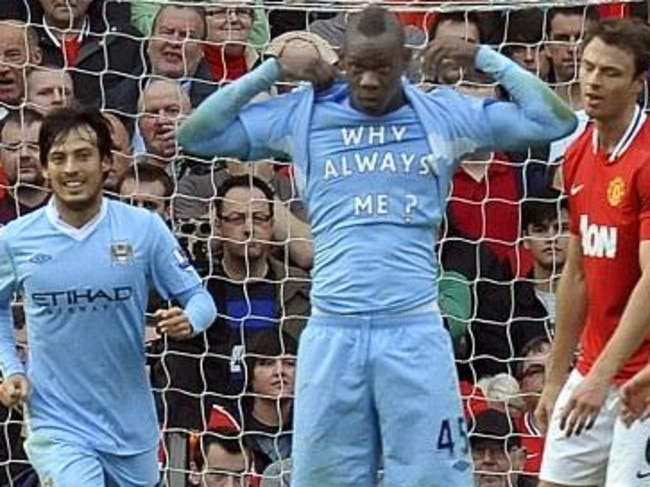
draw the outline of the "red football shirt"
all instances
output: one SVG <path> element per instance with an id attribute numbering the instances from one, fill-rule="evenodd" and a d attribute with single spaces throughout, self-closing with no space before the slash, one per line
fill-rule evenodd
<path id="1" fill-rule="evenodd" d="M 612 155 L 597 150 L 595 130 L 592 124 L 567 151 L 563 167 L 565 190 L 569 196 L 570 232 L 581 239 L 588 304 L 586 322 L 581 338 L 581 353 L 576 367 L 582 375 L 587 374 L 616 329 L 632 291 L 641 275 L 639 263 L 639 242 L 650 239 L 650 124 L 638 108 L 634 118 Z M 627 380 L 646 365 L 650 356 L 650 341 L 647 336 L 637 351 L 614 377 L 616 382 Z"/>

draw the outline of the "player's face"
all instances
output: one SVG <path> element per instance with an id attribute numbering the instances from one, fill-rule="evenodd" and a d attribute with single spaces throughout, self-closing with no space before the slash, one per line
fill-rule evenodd
<path id="1" fill-rule="evenodd" d="M 65 220 L 66 214 L 76 214 L 80 212 L 91 212 L 101 205 L 103 178 L 103 167 L 105 163 L 100 157 L 95 133 L 89 127 L 81 127 L 62 136 L 53 143 L 47 157 L 47 164 L 45 170 L 45 176 L 50 182 L 51 187 L 57 202 L 57 208 Z"/>
<path id="2" fill-rule="evenodd" d="M 51 110 L 58 107 L 68 106 L 73 98 L 73 82 L 68 72 L 38 69 L 32 71 L 28 77 L 27 92 L 27 102 L 30 107 L 42 113 L 46 113 Z"/>
<path id="3" fill-rule="evenodd" d="M 591 119 L 605 121 L 617 118 L 629 107 L 635 103 L 643 88 L 645 73 L 635 76 L 635 67 L 634 58 L 632 54 L 617 47 L 608 45 L 599 38 L 595 38 L 585 47 L 580 66 L 580 79 L 583 107 Z"/>
<path id="4" fill-rule="evenodd" d="M 233 187 L 225 196 L 223 203 L 221 216 L 219 220 L 220 235 L 223 240 L 223 250 L 225 254 L 229 254 L 239 260 L 265 258 L 268 252 L 273 232 L 273 222 L 270 211 L 270 204 L 261 190 L 257 188 Z"/>
<path id="5" fill-rule="evenodd" d="M 549 40 L 547 49 L 557 82 L 567 82 L 576 80 L 578 65 L 580 58 L 580 44 L 584 31 L 584 21 L 582 15 L 558 13 L 553 17 L 550 27 Z"/>
<path id="6" fill-rule="evenodd" d="M 124 201 L 133 205 L 148 209 L 157 213 L 165 220 L 168 220 L 167 203 L 165 196 L 165 186 L 159 181 L 137 181 L 131 178 L 127 178 L 122 183 L 120 189 L 120 196 Z"/>
<path id="7" fill-rule="evenodd" d="M 202 38 L 204 34 L 201 19 L 198 13 L 191 9 L 167 7 L 159 16 L 148 44 L 147 52 L 151 63 L 153 73 L 173 79 L 177 79 L 186 76 L 193 76 L 203 56 L 203 52 L 198 40 Z"/>
<path id="8" fill-rule="evenodd" d="M 246 475 L 247 466 L 245 457 L 243 453 L 230 453 L 220 445 L 212 443 L 208 448 L 206 454 L 204 470 L 202 476 L 202 487 L 248 487 L 250 484 Z"/>
<path id="9" fill-rule="evenodd" d="M 359 110 L 369 115 L 380 116 L 395 108 L 397 102 L 402 96 L 400 77 L 406 70 L 410 56 L 408 50 L 398 42 L 395 35 L 388 31 L 379 36 L 368 38 L 361 35 L 353 36 L 349 39 L 344 51 L 342 64 L 351 89 L 354 106 Z"/>
<path id="10" fill-rule="evenodd" d="M 262 358 L 256 361 L 253 373 L 251 390 L 255 394 L 266 398 L 293 397 L 294 391 L 296 359 L 293 357 L 282 356 L 284 357 L 266 358 Z"/>
<path id="11" fill-rule="evenodd" d="M 537 265 L 549 272 L 560 274 L 566 258 L 566 252 L 568 244 L 568 216 L 567 212 L 564 208 L 560 215 L 560 220 L 547 221 L 537 224 L 529 224 L 526 230 L 526 237 L 524 241 L 525 247 L 530 250 L 534 261 Z"/>
<path id="12" fill-rule="evenodd" d="M 475 485 L 478 487 L 506 487 L 510 485 L 508 481 L 508 473 L 511 469 L 511 462 L 505 444 L 501 441 L 495 441 L 487 439 L 472 442 L 472 455 L 474 466 Z"/>
<path id="13" fill-rule="evenodd" d="M 41 124 L 42 123 L 38 122 L 27 125 L 10 122 L 6 124 L 1 133 L 2 153 L 2 164 L 7 174 L 10 184 L 21 184 L 42 185 L 44 180 L 39 159 L 38 136 Z"/>

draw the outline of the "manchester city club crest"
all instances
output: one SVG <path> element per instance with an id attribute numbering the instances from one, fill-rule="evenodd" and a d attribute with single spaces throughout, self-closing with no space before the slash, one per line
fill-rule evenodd
<path id="1" fill-rule="evenodd" d="M 111 243 L 110 251 L 111 255 L 111 261 L 115 263 L 124 264 L 133 262 L 133 248 L 130 242 L 126 241 L 115 241 Z"/>
<path id="2" fill-rule="evenodd" d="M 609 205 L 613 207 L 617 207 L 622 201 L 626 191 L 624 179 L 620 175 L 611 180 L 608 186 L 607 191 L 607 198 Z"/>

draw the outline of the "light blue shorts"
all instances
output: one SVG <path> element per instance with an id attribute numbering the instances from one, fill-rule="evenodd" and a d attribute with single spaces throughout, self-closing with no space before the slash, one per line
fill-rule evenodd
<path id="1" fill-rule="evenodd" d="M 469 487 L 473 484 L 471 457 L 450 338 L 437 311 L 396 316 L 357 315 L 351 316 L 313 315 L 301 337 L 298 355 L 294 420 L 292 486 L 297 487 L 371 487 L 376 485 L 380 461 L 384 469 L 383 487 Z"/>
<path id="2" fill-rule="evenodd" d="M 159 485 L 160 476 L 157 459 L 157 449 L 135 455 L 123 456 L 94 451 L 90 448 L 50 438 L 46 433 L 39 431 L 29 435 L 25 443 L 25 450 L 30 461 L 39 476 L 41 485 L 55 487 L 154 487 Z"/>

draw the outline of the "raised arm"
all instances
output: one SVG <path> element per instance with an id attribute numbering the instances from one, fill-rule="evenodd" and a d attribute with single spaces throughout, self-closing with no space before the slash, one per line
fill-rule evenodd
<path id="1" fill-rule="evenodd" d="M 577 127 L 577 119 L 572 109 L 567 105 L 540 79 L 519 66 L 515 62 L 486 46 L 477 46 L 461 39 L 447 38 L 436 39 L 427 49 L 424 61 L 432 66 L 441 66 L 450 62 L 462 67 L 471 69 L 471 65 L 490 76 L 509 92 L 511 97 L 510 101 L 485 100 L 458 94 L 458 98 L 464 98 L 463 109 L 454 105 L 450 107 L 449 116 L 457 128 L 462 147 L 459 152 L 471 152 L 477 150 L 519 150 L 536 145 L 545 144 L 569 134 Z"/>
<path id="2" fill-rule="evenodd" d="M 251 102 L 255 96 L 270 89 L 275 83 L 284 79 L 304 80 L 312 82 L 316 90 L 330 85 L 335 75 L 332 67 L 321 61 L 316 61 L 305 58 L 269 59 L 241 78 L 214 93 L 203 102 L 181 126 L 178 133 L 178 139 L 185 152 L 204 157 L 230 157 L 246 161 L 273 157 L 284 151 L 273 145 L 274 139 L 282 139 L 281 130 L 286 124 L 291 111 L 291 96 L 275 97 L 267 102 L 253 103 L 259 110 L 262 122 L 257 126 L 264 129 L 255 134 L 239 120 L 239 114 L 247 105 L 251 108 Z M 266 141 L 268 150 L 264 153 L 257 148 Z M 272 121 L 269 116 L 277 117 Z"/>

